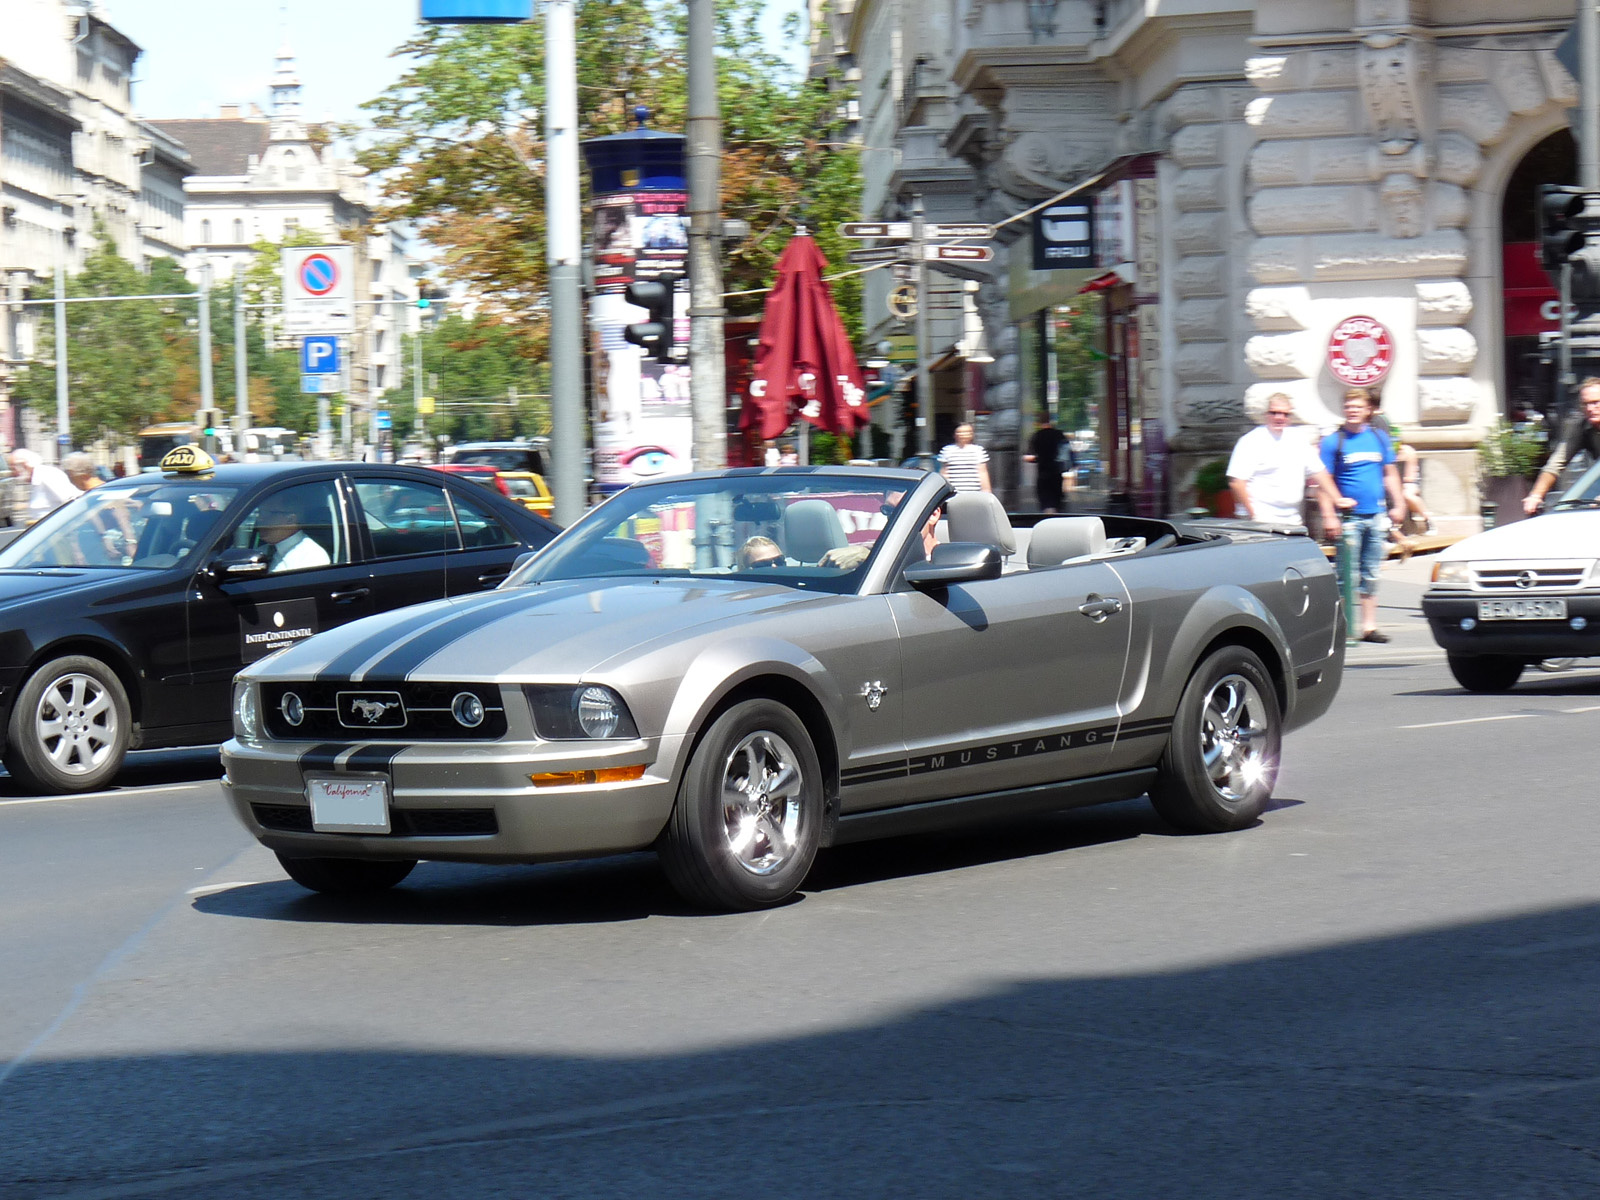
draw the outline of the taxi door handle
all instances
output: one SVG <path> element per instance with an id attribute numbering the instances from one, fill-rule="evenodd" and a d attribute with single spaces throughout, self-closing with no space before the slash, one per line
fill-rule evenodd
<path id="1" fill-rule="evenodd" d="M 1085 603 L 1079 606 L 1078 611 L 1097 622 L 1105 620 L 1109 616 L 1122 612 L 1123 605 L 1120 599 L 1113 597 L 1107 599 L 1091 593 Z"/>
<path id="2" fill-rule="evenodd" d="M 353 589 L 331 592 L 331 598 L 338 603 L 347 603 L 368 597 L 371 593 L 369 587 L 358 587 Z"/>

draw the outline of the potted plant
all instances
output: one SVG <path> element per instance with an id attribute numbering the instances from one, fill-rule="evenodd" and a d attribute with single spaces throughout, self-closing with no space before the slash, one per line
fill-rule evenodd
<path id="1" fill-rule="evenodd" d="M 1520 427 L 1500 419 L 1486 434 L 1479 448 L 1482 499 L 1485 505 L 1494 505 L 1492 512 L 1486 508 L 1485 519 L 1498 524 L 1508 523 L 1525 517 L 1522 502 L 1529 492 L 1547 452 L 1546 435 L 1542 430 Z"/>
<path id="2" fill-rule="evenodd" d="M 1196 474 L 1194 483 L 1198 505 L 1207 509 L 1213 516 L 1228 517 L 1235 515 L 1234 501 L 1226 471 L 1227 459 L 1217 459 L 1203 465 Z"/>

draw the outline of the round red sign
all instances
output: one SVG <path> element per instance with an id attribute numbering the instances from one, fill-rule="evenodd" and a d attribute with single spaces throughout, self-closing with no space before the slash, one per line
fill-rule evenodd
<path id="1" fill-rule="evenodd" d="M 1390 332 L 1380 321 L 1364 316 L 1352 316 L 1341 321 L 1334 329 L 1329 339 L 1328 360 L 1330 369 L 1337 379 L 1351 386 L 1368 386 L 1380 382 L 1387 374 L 1394 360 L 1394 341 Z"/>

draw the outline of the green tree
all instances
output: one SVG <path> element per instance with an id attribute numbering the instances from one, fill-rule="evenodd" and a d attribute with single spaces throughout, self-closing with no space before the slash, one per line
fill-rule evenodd
<path id="1" fill-rule="evenodd" d="M 194 336 L 187 323 L 195 314 L 193 302 L 181 300 L 110 300 L 67 305 L 67 375 L 71 421 L 76 441 L 82 445 L 106 435 L 130 436 L 147 424 L 174 416 L 181 363 L 195 354 Z M 67 279 L 66 294 L 71 297 L 152 295 L 166 291 L 192 291 L 170 260 L 158 260 L 159 271 L 148 277 L 119 255 L 105 225 L 97 220 L 93 232 L 96 244 L 86 258 L 83 270 Z M 55 409 L 55 329 L 48 315 L 40 322 L 37 362 L 24 372 L 16 390 L 18 400 L 44 414 L 48 425 Z"/>
<path id="2" fill-rule="evenodd" d="M 547 369 L 527 361 L 517 332 L 501 320 L 480 313 L 470 320 L 459 314 L 450 314 L 422 332 L 422 369 L 438 408 L 425 422 L 430 436 L 448 435 L 453 442 L 545 435 L 551 430 Z M 409 387 L 386 391 L 382 402 L 390 412 L 397 440 L 402 440 L 414 430 L 416 417 L 413 394 Z M 417 348 L 414 337 L 408 337 L 403 344 L 409 365 Z"/>
<path id="3" fill-rule="evenodd" d="M 448 274 L 469 284 L 491 314 L 510 318 L 530 357 L 542 358 L 547 335 L 543 147 L 538 115 L 545 109 L 542 26 L 427 28 L 396 52 L 414 57 L 414 64 L 396 85 L 366 106 L 374 116 L 363 164 L 384 175 L 389 217 L 415 220 L 427 240 L 444 250 Z M 724 124 L 723 193 L 725 215 L 750 221 L 753 236 L 730 249 L 724 286 L 733 293 L 728 306 L 734 315 L 759 311 L 774 263 L 796 225 L 805 223 L 836 267 L 846 262 L 834 225 L 857 214 L 860 182 L 855 152 L 841 143 L 843 93 L 824 79 L 795 79 L 785 62 L 766 47 L 759 33 L 760 0 L 726 0 L 719 8 L 719 86 Z M 649 107 L 655 127 L 680 131 L 685 117 L 685 8 L 664 0 L 582 0 L 578 7 L 579 133 L 585 138 L 623 132 L 637 103 Z M 859 281 L 841 280 L 835 293 L 853 328 L 859 328 Z"/>

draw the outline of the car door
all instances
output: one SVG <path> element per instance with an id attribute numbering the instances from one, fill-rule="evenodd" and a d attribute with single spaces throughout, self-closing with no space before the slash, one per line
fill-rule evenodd
<path id="1" fill-rule="evenodd" d="M 239 508 L 217 551 L 273 548 L 276 561 L 254 574 L 225 573 L 214 552 L 192 579 L 187 606 L 191 692 L 189 700 L 195 722 L 229 721 L 231 678 L 242 666 L 286 645 L 376 611 L 371 568 L 354 554 L 349 500 L 336 475 L 297 481 L 266 490 Z M 298 534 L 275 542 L 278 514 L 288 511 L 298 516 Z"/>
<path id="2" fill-rule="evenodd" d="M 1118 725 L 1117 701 L 1129 643 L 1129 595 L 1114 572 L 1102 562 L 1013 571 L 998 578 L 925 591 L 906 587 L 890 595 L 901 644 L 905 732 L 914 792 L 927 799 L 1006 789 L 1093 775 L 1106 767 Z"/>
<path id="3" fill-rule="evenodd" d="M 467 488 L 451 486 L 446 489 L 451 500 L 458 528 L 458 546 L 445 553 L 447 594 L 451 596 L 469 595 L 496 587 L 509 573 L 516 559 L 525 549 L 516 535 L 494 512 L 492 506 Z"/>
<path id="4" fill-rule="evenodd" d="M 351 480 L 358 520 L 374 580 L 375 603 L 379 611 L 442 599 L 447 595 L 445 565 L 447 553 L 461 546 L 455 518 L 443 483 L 398 476 L 362 473 Z"/>

